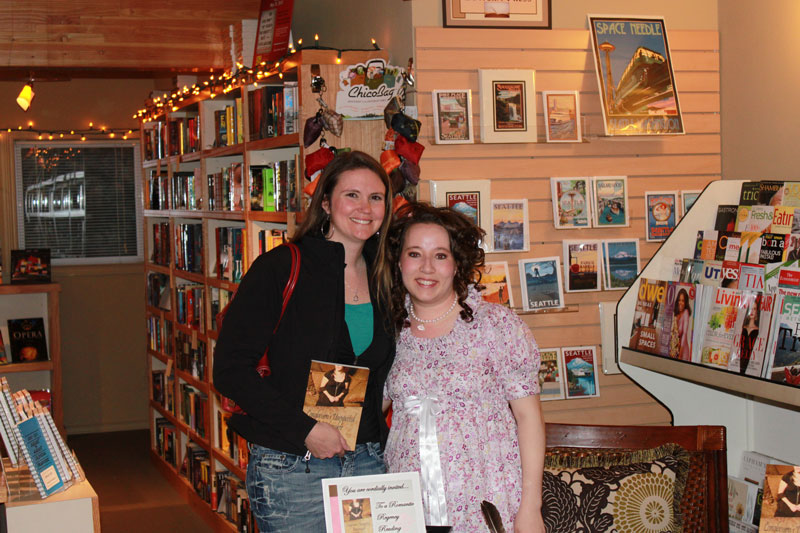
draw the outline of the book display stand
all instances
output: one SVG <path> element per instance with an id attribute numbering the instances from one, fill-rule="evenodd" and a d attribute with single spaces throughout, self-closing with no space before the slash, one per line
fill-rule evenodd
<path id="1" fill-rule="evenodd" d="M 301 135 L 306 120 L 318 113 L 320 95 L 331 108 L 335 108 L 340 72 L 350 65 L 388 57 L 384 50 L 343 52 L 338 62 L 336 51 L 307 49 L 294 54 L 282 65 L 282 77 L 274 76 L 246 85 L 233 85 L 232 91 L 206 87 L 197 95 L 187 95 L 175 108 L 141 124 L 144 212 L 147 358 L 151 387 L 150 403 L 151 455 L 158 468 L 187 499 L 197 512 L 218 531 L 233 531 L 248 517 L 244 484 L 248 446 L 227 431 L 227 416 L 210 377 L 217 333 L 216 315 L 234 295 L 241 277 L 258 255 L 290 237 L 304 213 L 305 157 L 321 149 L 318 141 L 305 149 Z M 386 129 L 383 120 L 346 120 L 340 137 L 324 131 L 323 135 L 331 146 L 364 151 L 378 159 Z M 316 75 L 325 79 L 328 92 L 313 93 L 311 81 Z M 289 122 L 292 104 L 297 118 Z M 265 130 L 263 114 L 271 116 Z"/>

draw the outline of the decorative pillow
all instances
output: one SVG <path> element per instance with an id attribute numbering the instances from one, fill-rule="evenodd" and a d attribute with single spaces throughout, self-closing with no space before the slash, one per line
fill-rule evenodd
<path id="1" fill-rule="evenodd" d="M 619 452 L 611 450 L 551 449 L 547 451 L 543 481 L 542 514 L 548 533 L 563 533 L 584 532 L 679 533 L 683 530 L 680 504 L 688 475 L 690 458 L 688 452 L 678 444 L 668 444 L 657 448 L 630 452 Z"/>

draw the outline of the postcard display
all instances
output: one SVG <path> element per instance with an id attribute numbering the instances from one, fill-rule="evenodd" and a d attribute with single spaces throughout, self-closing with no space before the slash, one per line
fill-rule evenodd
<path id="1" fill-rule="evenodd" d="M 800 387 L 759 376 L 768 374 L 748 367 L 744 374 L 729 366 L 738 366 L 738 360 L 732 360 L 726 343 L 742 329 L 742 320 L 735 320 L 737 313 L 730 306 L 755 307 L 747 299 L 756 294 L 702 284 L 680 283 L 667 284 L 667 280 L 676 280 L 676 260 L 694 257 L 698 231 L 713 230 L 717 217 L 717 206 L 739 205 L 742 185 L 754 182 L 725 180 L 711 182 L 696 200 L 696 205 L 685 217 L 643 270 L 617 306 L 617 352 L 624 371 L 672 411 L 675 424 L 715 423 L 728 427 L 728 460 L 738 460 L 737 452 L 753 448 L 794 461 L 800 458 L 793 436 L 775 438 L 794 426 L 800 399 Z M 648 315 L 646 305 L 636 303 L 641 291 L 653 293 L 664 288 L 663 309 L 675 307 L 676 291 L 683 287 L 689 295 L 694 287 L 713 290 L 715 297 L 698 307 L 699 299 L 693 300 L 692 311 L 704 317 L 699 330 L 697 320 L 692 335 L 694 359 L 681 360 L 680 350 L 673 339 L 677 329 L 662 322 L 673 318 L 673 312 L 659 312 L 648 334 Z M 769 337 L 781 326 L 774 308 Z M 793 296 L 775 295 L 776 306 L 784 301 L 790 308 Z M 769 365 L 773 342 L 765 346 L 763 365 Z M 770 305 L 770 295 L 764 292 L 761 309 Z M 725 276 L 721 260 L 720 268 L 709 268 Z M 672 335 L 651 335 L 658 331 L 671 331 Z M 745 412 L 754 412 L 752 421 L 746 421 Z M 733 391 L 744 395 L 735 396 L 720 391 Z M 769 283 L 777 286 L 777 275 Z M 766 402 L 780 402 L 780 408 Z M 715 266 L 707 261 L 704 266 Z M 764 327 L 765 317 L 759 327 Z"/>

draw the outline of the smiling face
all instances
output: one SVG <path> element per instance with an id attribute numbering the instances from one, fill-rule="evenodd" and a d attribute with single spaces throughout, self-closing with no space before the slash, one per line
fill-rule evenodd
<path id="1" fill-rule="evenodd" d="M 366 168 L 359 168 L 342 172 L 329 197 L 322 201 L 322 208 L 330 215 L 332 232 L 330 239 L 343 244 L 345 248 L 363 246 L 364 242 L 378 231 L 384 219 L 386 212 L 385 206 L 386 188 L 378 175 Z"/>
<path id="2" fill-rule="evenodd" d="M 434 224 L 420 223 L 410 227 L 406 232 L 399 264 L 402 275 L 403 284 L 410 295 L 415 307 L 421 308 L 426 307 L 433 309 L 440 307 L 446 308 L 452 303 L 454 296 L 453 281 L 456 270 L 455 260 L 451 250 L 448 232 L 441 226 Z"/>

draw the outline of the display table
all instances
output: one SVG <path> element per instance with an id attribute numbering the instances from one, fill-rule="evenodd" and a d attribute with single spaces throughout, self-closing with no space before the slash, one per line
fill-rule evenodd
<path id="1" fill-rule="evenodd" d="M 72 486 L 45 499 L 41 498 L 27 467 L 13 468 L 7 458 L 3 458 L 3 465 L 7 479 L 3 481 L 0 501 L 4 501 L 7 527 L 8 533 L 40 533 L 46 531 L 57 531 L 61 533 L 75 533 L 100 532 L 100 521 L 98 497 L 89 482 L 85 480 Z"/>

